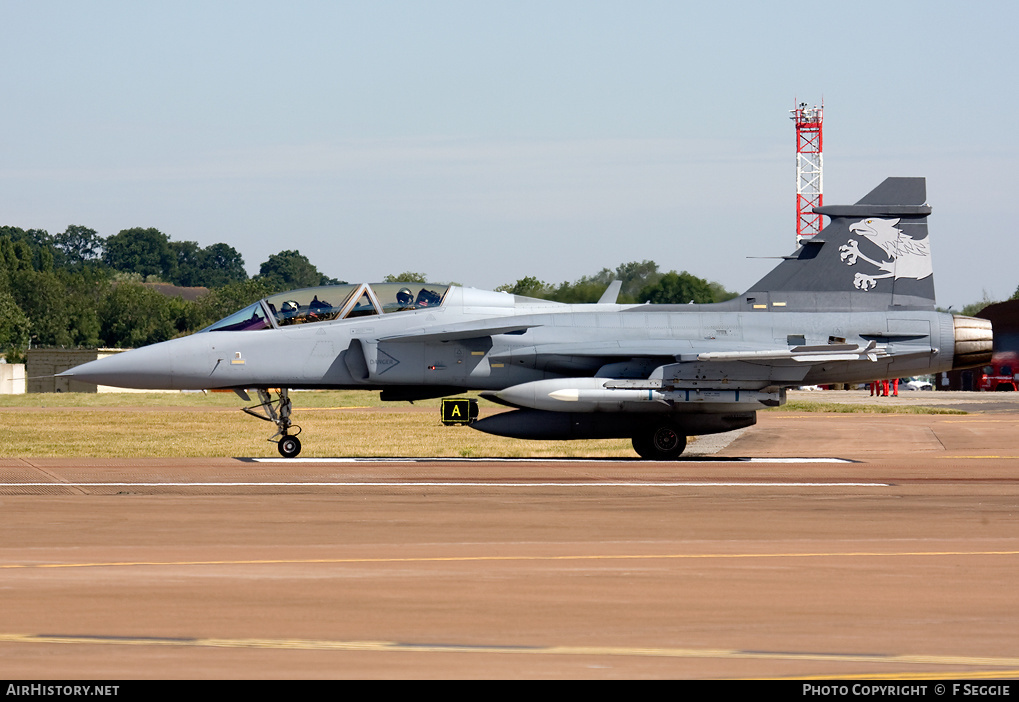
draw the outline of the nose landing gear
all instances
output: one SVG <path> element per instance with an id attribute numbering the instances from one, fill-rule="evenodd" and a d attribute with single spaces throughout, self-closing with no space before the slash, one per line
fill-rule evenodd
<path id="1" fill-rule="evenodd" d="M 261 404 L 250 407 L 241 408 L 244 412 L 259 419 L 274 422 L 279 430 L 267 440 L 277 443 L 279 453 L 286 458 L 296 457 L 301 452 L 301 443 L 297 436 L 301 431 L 300 427 L 292 423 L 290 418 L 292 407 L 287 388 L 282 388 L 276 391 L 277 399 L 273 399 L 268 389 L 257 389 L 258 398 Z"/>

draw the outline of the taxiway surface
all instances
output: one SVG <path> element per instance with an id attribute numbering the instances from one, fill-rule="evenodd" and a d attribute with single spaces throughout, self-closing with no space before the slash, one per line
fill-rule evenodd
<path id="1" fill-rule="evenodd" d="M 0 459 L 0 592 L 0 676 L 19 679 L 238 678 L 502 678 L 950 677 L 1019 675 L 1019 610 L 1014 584 L 1019 577 L 1019 415 L 1007 408 L 965 415 L 909 415 L 761 413 L 759 423 L 710 458 L 666 463 L 630 461 L 255 461 L 235 459 Z"/>

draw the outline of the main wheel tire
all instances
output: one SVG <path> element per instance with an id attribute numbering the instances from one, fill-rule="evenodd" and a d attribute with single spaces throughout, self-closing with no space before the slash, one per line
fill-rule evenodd
<path id="1" fill-rule="evenodd" d="M 283 436 L 278 443 L 278 449 L 280 454 L 286 458 L 292 458 L 297 456 L 301 450 L 301 441 L 295 436 Z"/>
<path id="2" fill-rule="evenodd" d="M 635 435 L 632 439 L 633 447 L 640 457 L 649 460 L 676 460 L 685 449 L 687 441 L 686 436 L 680 433 L 673 427 L 669 425 L 657 425 L 646 431 Z"/>

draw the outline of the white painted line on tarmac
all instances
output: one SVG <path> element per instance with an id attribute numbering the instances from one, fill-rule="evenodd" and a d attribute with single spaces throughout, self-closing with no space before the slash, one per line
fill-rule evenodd
<path id="1" fill-rule="evenodd" d="M 444 462 L 461 463 L 499 462 L 550 463 L 556 464 L 621 462 L 637 464 L 649 464 L 657 461 L 640 461 L 636 459 L 590 458 L 579 459 L 557 458 L 515 458 L 495 457 L 489 458 L 481 457 L 459 458 L 446 457 L 434 458 L 409 457 L 311 458 L 270 458 L 239 459 L 246 462 L 267 463 L 418 463 L 440 463 Z M 824 463 L 847 464 L 856 462 L 848 459 L 825 457 L 791 457 L 785 458 L 777 457 L 743 458 L 727 458 L 682 459 L 656 462 L 671 465 L 718 463 L 790 463 L 794 464 L 809 463 Z"/>
<path id="2" fill-rule="evenodd" d="M 0 489 L 16 487 L 77 487 L 81 488 L 136 487 L 488 487 L 511 488 L 550 487 L 613 487 L 618 488 L 641 487 L 774 487 L 821 488 L 844 487 L 891 487 L 892 483 L 872 482 L 863 483 L 851 482 L 767 482 L 745 481 L 740 482 L 702 481 L 613 481 L 599 482 L 577 481 L 509 482 L 493 481 L 335 481 L 331 482 L 111 482 L 70 483 L 48 482 L 0 483 Z"/>

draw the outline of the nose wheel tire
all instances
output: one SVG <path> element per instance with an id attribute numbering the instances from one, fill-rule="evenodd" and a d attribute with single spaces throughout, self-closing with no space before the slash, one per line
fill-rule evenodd
<path id="1" fill-rule="evenodd" d="M 278 443 L 278 449 L 280 454 L 286 458 L 294 458 L 301 452 L 301 443 L 297 436 L 283 436 Z"/>
<path id="2" fill-rule="evenodd" d="M 659 425 L 633 436 L 632 441 L 633 448 L 641 458 L 648 460 L 676 460 L 685 449 L 688 438 L 669 425 Z"/>

